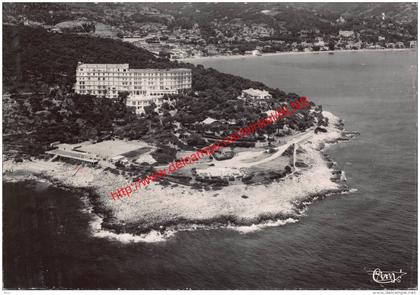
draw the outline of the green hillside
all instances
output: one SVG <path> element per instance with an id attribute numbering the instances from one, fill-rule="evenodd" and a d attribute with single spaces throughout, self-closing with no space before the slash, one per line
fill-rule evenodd
<path id="1" fill-rule="evenodd" d="M 4 141 L 6 148 L 36 155 L 48 148 L 48 144 L 56 140 L 73 142 L 110 136 L 133 139 L 144 139 L 164 146 L 170 142 L 179 146 L 184 145 L 174 136 L 177 122 L 194 133 L 206 130 L 194 131 L 194 124 L 203 120 L 208 116 L 218 119 L 228 120 L 235 119 L 245 124 L 262 116 L 264 111 L 296 96 L 279 90 L 270 88 L 261 83 L 197 66 L 179 63 L 157 58 L 149 52 L 117 40 L 96 38 L 71 34 L 55 34 L 39 29 L 22 26 L 3 26 L 3 33 L 3 60 L 3 79 L 4 91 L 11 94 L 11 101 L 3 101 L 4 126 L 3 133 L 8 135 Z M 191 68 L 193 73 L 193 89 L 182 94 L 170 96 L 158 115 L 157 109 L 149 108 L 144 116 L 139 117 L 126 107 L 124 95 L 115 101 L 97 97 L 74 94 L 72 89 L 75 81 L 75 71 L 78 60 L 87 63 L 129 63 L 131 68 L 162 68 L 185 67 Z M 245 106 L 237 97 L 243 89 L 256 88 L 269 90 L 273 97 L 266 109 Z M 312 119 L 308 114 L 304 120 L 288 122 L 297 129 L 304 129 L 311 125 Z M 190 141 L 192 146 L 203 141 L 195 139 L 198 135 L 193 135 Z M 16 130 L 27 135 L 16 140 Z M 228 132 L 228 126 L 223 126 L 219 131 Z M 170 115 L 169 110 L 176 110 L 175 114 Z"/>

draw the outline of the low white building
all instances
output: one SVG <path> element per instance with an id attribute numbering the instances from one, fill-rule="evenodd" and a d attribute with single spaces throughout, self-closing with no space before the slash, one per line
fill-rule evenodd
<path id="1" fill-rule="evenodd" d="M 250 88 L 249 89 L 243 90 L 241 94 L 238 98 L 244 101 L 248 105 L 250 105 L 254 107 L 260 107 L 267 108 L 269 104 L 268 99 L 272 98 L 271 94 L 268 92 L 269 91 Z"/>
<path id="2" fill-rule="evenodd" d="M 202 123 L 206 125 L 211 125 L 213 123 L 218 122 L 220 123 L 218 120 L 208 117 L 206 119 L 201 122 Z"/>
<path id="3" fill-rule="evenodd" d="M 140 155 L 135 162 L 139 164 L 146 163 L 152 165 L 156 163 L 157 161 L 149 154 L 142 154 L 144 155 Z"/>
<path id="4" fill-rule="evenodd" d="M 354 35 L 354 31 L 350 31 L 340 30 L 339 32 L 339 36 L 346 38 L 354 37 L 355 33 Z"/>
<path id="5" fill-rule="evenodd" d="M 250 88 L 249 89 L 243 90 L 240 97 L 242 99 L 248 100 L 249 99 L 255 100 L 268 99 L 272 98 L 271 94 L 267 91 L 266 90 L 262 90 Z"/>
<path id="6" fill-rule="evenodd" d="M 118 155 L 116 156 L 112 158 L 111 158 L 110 162 L 112 163 L 123 162 L 128 162 L 127 158 L 125 156 L 121 155 Z"/>

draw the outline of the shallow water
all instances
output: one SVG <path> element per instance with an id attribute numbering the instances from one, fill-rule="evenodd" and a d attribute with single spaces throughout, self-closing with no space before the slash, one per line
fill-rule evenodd
<path id="1" fill-rule="evenodd" d="M 345 120 L 347 130 L 360 131 L 361 135 L 348 142 L 333 146 L 329 151 L 332 158 L 345 170 L 349 185 L 359 191 L 349 194 L 332 196 L 311 205 L 305 216 L 298 222 L 245 234 L 227 229 L 180 232 L 164 243 L 136 243 L 128 244 L 92 237 L 89 231 L 89 215 L 80 211 L 83 205 L 78 194 L 35 183 L 4 184 L 4 287 L 9 288 L 64 288 L 183 289 L 319 289 L 379 289 L 383 287 L 372 281 L 367 271 L 377 268 L 384 270 L 402 270 L 407 273 L 399 284 L 387 285 L 386 288 L 412 288 L 417 286 L 417 120 L 417 59 L 416 52 L 370 52 L 366 53 L 347 53 L 260 57 L 241 59 L 204 61 L 203 65 L 263 82 L 270 86 L 304 95 Z"/>

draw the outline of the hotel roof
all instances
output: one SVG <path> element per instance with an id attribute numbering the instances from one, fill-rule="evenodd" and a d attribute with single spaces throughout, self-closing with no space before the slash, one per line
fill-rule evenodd
<path id="1" fill-rule="evenodd" d="M 177 72 L 182 71 L 187 72 L 191 72 L 191 69 L 184 68 L 180 68 L 162 69 L 151 69 L 147 68 L 149 69 L 130 69 L 130 73 L 131 71 L 134 72 Z"/>
<path id="2" fill-rule="evenodd" d="M 129 64 L 128 63 L 124 64 L 100 64 L 84 63 L 80 63 L 79 61 L 78 67 L 83 66 L 81 67 L 92 68 L 114 68 L 118 67 L 123 68 L 128 68 L 129 66 Z"/>
<path id="3" fill-rule="evenodd" d="M 79 62 L 78 67 L 89 68 L 105 69 L 112 68 L 120 68 L 129 69 L 130 72 L 181 72 L 179 71 L 187 72 L 191 72 L 191 69 L 185 68 L 172 68 L 156 69 L 152 68 L 136 69 L 130 69 L 128 63 L 124 64 L 102 64 L 80 63 Z"/>

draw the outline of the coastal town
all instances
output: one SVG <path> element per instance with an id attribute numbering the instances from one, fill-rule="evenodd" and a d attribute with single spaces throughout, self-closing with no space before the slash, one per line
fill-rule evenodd
<path id="1" fill-rule="evenodd" d="M 252 55 L 258 56 L 266 53 L 287 52 L 306 52 L 374 49 L 392 49 L 417 48 L 416 25 L 413 21 L 413 16 L 401 18 L 395 10 L 374 10 L 369 14 L 355 15 L 358 11 L 351 13 L 327 13 L 321 9 L 317 10 L 304 4 L 256 4 L 248 4 L 249 11 L 253 16 L 239 17 L 234 7 L 228 4 L 213 4 L 216 9 L 223 7 L 224 11 L 218 14 L 208 7 L 202 7 L 198 4 L 181 4 L 167 5 L 151 4 L 142 6 L 114 4 L 93 4 L 89 6 L 75 6 L 72 19 L 65 18 L 65 9 L 52 5 L 31 6 L 32 15 L 25 15 L 25 10 L 16 10 L 6 18 L 6 22 L 12 24 L 21 24 L 34 27 L 41 27 L 57 34 L 71 33 L 118 39 L 147 50 L 158 56 L 173 59 L 173 60 L 211 56 Z M 195 14 L 196 18 L 189 19 L 179 18 L 177 10 Z M 203 15 L 214 14 L 215 18 L 209 22 L 204 22 L 199 18 Z M 298 27 L 290 25 L 288 21 L 295 23 L 294 17 L 303 17 L 302 22 Z M 404 8 L 408 13 L 414 4 L 405 3 Z M 123 19 L 118 21 L 114 18 L 117 14 Z"/>
<path id="2" fill-rule="evenodd" d="M 158 56 L 166 56 L 173 59 L 197 58 L 211 56 L 249 55 L 258 56 L 269 53 L 290 52 L 309 52 L 351 50 L 358 50 L 367 49 L 371 50 L 380 49 L 393 49 L 416 48 L 417 44 L 417 40 L 397 41 L 387 41 L 385 37 L 379 35 L 377 39 L 365 38 L 364 34 L 370 34 L 365 31 L 359 32 L 352 30 L 339 30 L 337 34 L 324 35 L 318 29 L 304 30 L 300 30 L 295 37 L 296 41 L 273 40 L 273 30 L 268 28 L 264 25 L 258 24 L 254 24 L 249 27 L 248 26 L 236 25 L 242 29 L 233 37 L 226 37 L 221 30 L 215 29 L 218 42 L 215 44 L 208 44 L 201 36 L 198 24 L 194 24 L 194 29 L 180 29 L 176 30 L 171 34 L 165 34 L 148 32 L 146 36 L 140 37 L 130 33 L 123 37 L 123 41 L 128 42 L 152 52 Z M 247 45 L 235 46 L 235 41 L 242 42 Z M 221 26 L 225 29 L 224 24 L 217 24 L 216 22 L 215 27 Z M 232 44 L 230 47 L 226 44 Z"/>

